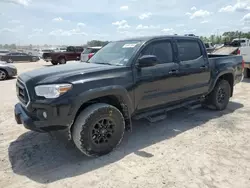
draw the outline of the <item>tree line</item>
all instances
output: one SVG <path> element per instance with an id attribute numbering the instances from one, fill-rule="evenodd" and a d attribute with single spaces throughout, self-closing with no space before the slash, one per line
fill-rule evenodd
<path id="1" fill-rule="evenodd" d="M 227 42 L 231 42 L 233 39 L 238 38 L 246 38 L 250 39 L 250 32 L 246 32 L 246 33 L 238 31 L 227 31 L 229 32 L 225 32 L 221 35 L 211 35 L 208 37 L 204 36 L 200 36 L 200 39 L 204 42 L 211 42 L 215 44 L 218 44 Z M 95 46 L 103 46 L 110 42 L 111 41 L 90 40 L 92 41 L 89 41 L 85 44 L 81 45 L 85 47 L 88 46 L 92 47 Z M 0 49 L 16 49 L 19 47 L 15 44 L 0 44 Z M 39 47 L 31 44 L 26 46 L 28 47 L 27 48 Z M 42 46 L 45 47 L 51 47 L 54 45 L 48 45 L 46 44 Z M 62 45 L 65 46 L 67 45 Z"/>
<path id="2" fill-rule="evenodd" d="M 233 39 L 240 38 L 246 38 L 250 39 L 250 32 L 246 32 L 246 33 L 238 31 L 227 31 L 229 32 L 225 32 L 221 35 L 210 35 L 209 37 L 201 36 L 200 35 L 200 39 L 204 42 L 212 42 L 214 44 L 219 44 L 227 42 L 231 42 Z"/>

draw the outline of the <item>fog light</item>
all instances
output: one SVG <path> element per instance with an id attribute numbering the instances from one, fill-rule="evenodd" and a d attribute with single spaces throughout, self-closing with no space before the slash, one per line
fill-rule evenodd
<path id="1" fill-rule="evenodd" d="M 42 114 L 45 119 L 47 119 L 47 113 L 44 111 Z"/>

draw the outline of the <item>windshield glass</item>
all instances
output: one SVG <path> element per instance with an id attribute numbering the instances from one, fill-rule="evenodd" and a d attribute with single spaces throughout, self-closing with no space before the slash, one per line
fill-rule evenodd
<path id="1" fill-rule="evenodd" d="M 93 57 L 88 60 L 89 63 L 98 63 L 116 65 L 124 65 L 129 61 L 133 54 L 140 46 L 142 42 L 143 41 L 137 40 L 133 41 L 129 40 L 125 41 L 123 41 L 111 42 L 109 43 L 97 52 Z"/>

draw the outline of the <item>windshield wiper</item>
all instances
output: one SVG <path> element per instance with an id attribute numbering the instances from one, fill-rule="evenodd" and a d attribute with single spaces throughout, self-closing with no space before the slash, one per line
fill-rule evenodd
<path id="1" fill-rule="evenodd" d="M 112 65 L 114 65 L 110 63 L 98 62 L 94 62 L 92 63 L 99 64 Z"/>

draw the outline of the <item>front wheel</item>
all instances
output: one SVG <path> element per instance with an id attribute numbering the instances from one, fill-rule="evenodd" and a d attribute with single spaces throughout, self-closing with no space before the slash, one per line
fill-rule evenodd
<path id="1" fill-rule="evenodd" d="M 11 58 L 7 60 L 7 63 L 13 63 L 13 60 Z"/>
<path id="2" fill-rule="evenodd" d="M 57 65 L 58 63 L 59 62 L 53 61 L 51 61 L 52 65 Z"/>
<path id="3" fill-rule="evenodd" d="M 211 93 L 207 96 L 206 103 L 207 105 L 211 105 L 212 106 L 217 110 L 224 110 L 227 106 L 229 102 L 231 91 L 232 88 L 231 87 L 228 81 L 224 80 L 219 80 L 216 84 L 216 85 Z"/>
<path id="4" fill-rule="evenodd" d="M 119 145 L 123 137 L 125 129 L 125 125 L 124 118 L 121 112 L 115 107 L 108 104 L 101 103 L 97 103 L 92 105 L 88 107 L 80 113 L 75 122 L 73 126 L 72 134 L 73 140 L 77 148 L 84 154 L 88 156 L 101 156 L 109 153 L 115 148 Z"/>
<path id="5" fill-rule="evenodd" d="M 0 69 L 0 82 L 2 80 L 6 80 L 8 76 L 8 73 L 4 70 Z"/>

